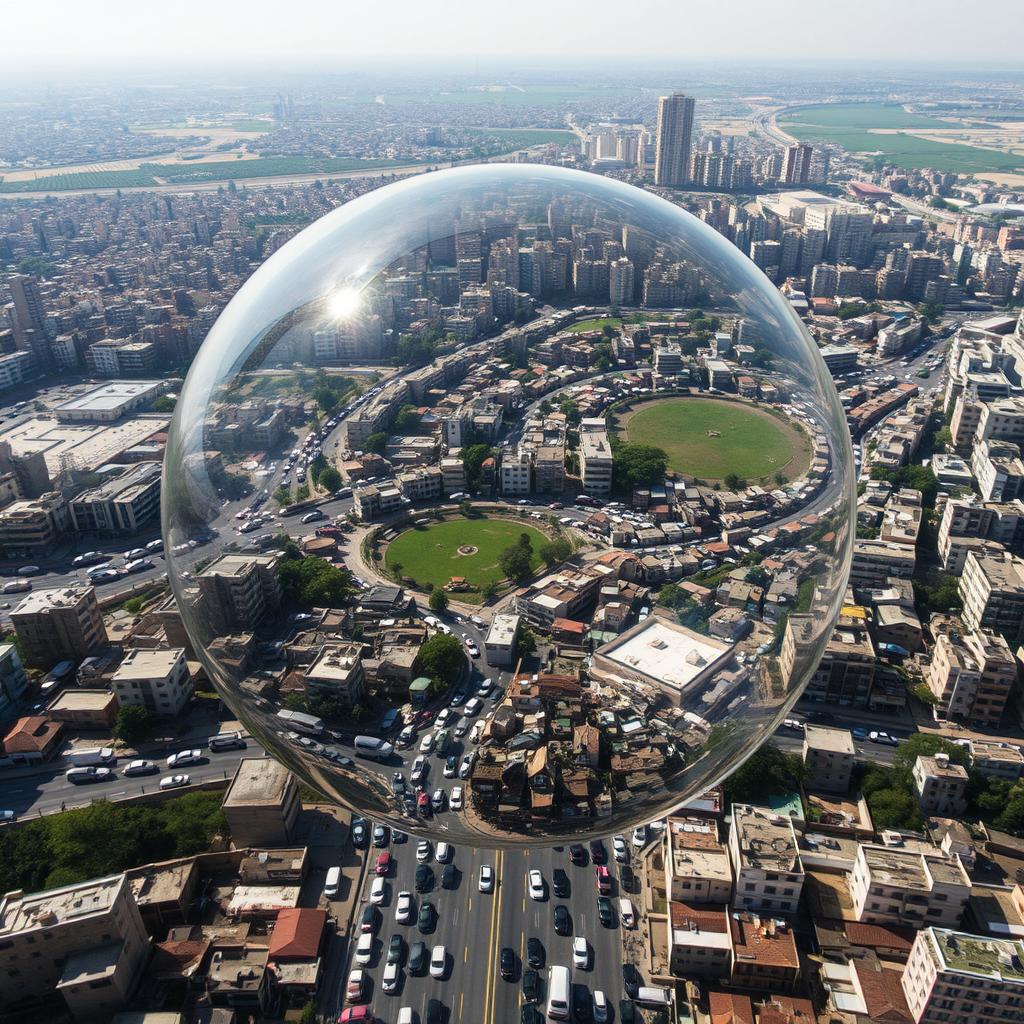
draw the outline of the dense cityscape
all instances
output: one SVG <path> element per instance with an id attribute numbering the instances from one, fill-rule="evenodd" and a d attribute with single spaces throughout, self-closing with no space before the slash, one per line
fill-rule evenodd
<path id="1" fill-rule="evenodd" d="M 458 71 L 240 76 L 166 85 L 4 83 L 0 106 L 0 1020 L 133 1024 L 675 1022 L 690 1024 L 986 1024 L 1024 1020 L 1024 85 L 1019 73 L 914 71 L 881 82 L 865 70 L 703 71 L 525 74 L 511 83 Z M 288 275 L 288 244 L 315 221 L 363 210 L 361 249 L 340 233 L 331 287 L 303 292 Z M 235 295 L 252 313 L 228 360 L 211 353 Z M 244 285 L 275 266 L 289 285 L 261 307 Z M 427 196 L 391 231 L 383 196 Z M 819 356 L 793 347 L 798 320 Z"/>

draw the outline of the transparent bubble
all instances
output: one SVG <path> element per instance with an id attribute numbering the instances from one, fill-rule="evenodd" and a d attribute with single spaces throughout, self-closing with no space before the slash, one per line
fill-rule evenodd
<path id="1" fill-rule="evenodd" d="M 370 192 L 322 218 L 269 257 L 222 312 L 194 361 L 176 410 L 167 450 L 163 522 L 172 585 L 191 644 L 225 703 L 268 752 L 332 801 L 410 832 L 485 846 L 537 846 L 620 831 L 668 812 L 719 783 L 778 727 L 816 666 L 844 599 L 853 534 L 854 472 L 844 412 L 815 344 L 785 298 L 738 249 L 703 223 L 657 195 L 596 175 L 542 166 L 492 164 L 425 174 Z M 598 429 L 606 415 L 621 442 L 661 444 L 670 454 L 671 487 L 608 494 L 611 443 Z M 501 551 L 527 532 L 536 558 L 544 539 L 529 531 L 571 539 L 574 559 L 513 585 L 501 581 Z M 462 677 L 453 686 L 421 681 L 444 667 L 413 659 L 424 636 L 436 634 L 427 591 L 446 589 L 451 605 L 439 624 L 458 641 Z M 482 643 L 493 615 L 518 611 L 540 643 L 514 680 Z M 362 582 L 352 596 L 275 541 L 285 531 L 307 552 L 346 565 Z M 353 498 L 320 493 L 311 480 L 324 465 L 337 468 L 371 524 L 350 526 Z M 492 444 L 494 456 L 467 485 L 459 474 L 461 454 L 476 442 Z M 418 757 L 428 766 L 421 793 L 447 792 L 441 810 L 421 809 L 412 773 Z M 447 753 L 422 745 L 447 710 Z M 673 609 L 655 599 L 666 580 L 679 584 Z M 612 320 L 567 333 L 570 322 L 610 315 Z M 469 516 L 452 491 L 476 490 Z M 582 472 L 592 503 L 576 506 Z M 465 659 L 466 637 L 480 645 L 481 657 Z M 461 786 L 462 807 L 450 807 L 453 787 Z M 485 677 L 501 685 L 477 697 Z"/>

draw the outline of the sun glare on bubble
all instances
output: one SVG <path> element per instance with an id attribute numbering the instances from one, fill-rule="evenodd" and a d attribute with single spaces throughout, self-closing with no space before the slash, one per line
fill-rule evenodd
<path id="1" fill-rule="evenodd" d="M 347 319 L 353 317 L 360 309 L 362 302 L 362 296 L 360 291 L 351 287 L 343 287 L 333 294 L 329 301 L 329 307 L 332 316 L 338 319 Z"/>

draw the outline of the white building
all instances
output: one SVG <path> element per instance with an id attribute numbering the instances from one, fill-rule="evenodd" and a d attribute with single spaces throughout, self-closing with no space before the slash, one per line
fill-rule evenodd
<path id="1" fill-rule="evenodd" d="M 612 488 L 613 460 L 606 424 L 602 418 L 584 418 L 581 423 L 579 448 L 580 454 L 580 473 L 584 491 L 591 495 L 609 494 Z"/>
<path id="2" fill-rule="evenodd" d="M 487 664 L 496 667 L 511 667 L 515 663 L 517 634 L 521 620 L 520 616 L 513 614 L 496 614 L 492 620 L 485 641 L 485 652 Z"/>
<path id="3" fill-rule="evenodd" d="M 522 495 L 529 494 L 531 490 L 532 464 L 528 451 L 520 450 L 515 455 L 509 454 L 502 458 L 500 471 L 501 491 L 502 495 Z"/>
<path id="4" fill-rule="evenodd" d="M 794 913 L 798 908 L 805 876 L 792 819 L 787 816 L 776 814 L 767 809 L 738 804 L 732 806 L 732 826 L 729 839 L 729 847 L 735 879 L 733 906 L 741 910 Z"/>
<path id="5" fill-rule="evenodd" d="M 193 688 L 183 649 L 153 649 L 131 648 L 111 679 L 111 686 L 120 707 L 136 705 L 144 706 L 155 715 L 168 716 L 179 714 L 192 696 Z"/>

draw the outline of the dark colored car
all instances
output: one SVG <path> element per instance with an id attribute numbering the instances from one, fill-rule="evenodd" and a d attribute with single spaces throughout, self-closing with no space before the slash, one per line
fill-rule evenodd
<path id="1" fill-rule="evenodd" d="M 620 884 L 623 892 L 633 892 L 635 883 L 635 874 L 632 868 L 628 865 L 622 865 L 620 869 Z"/>
<path id="2" fill-rule="evenodd" d="M 637 996 L 642 980 L 635 966 L 625 962 L 622 967 L 623 977 L 623 986 L 626 993 L 631 999 Z"/>
<path id="3" fill-rule="evenodd" d="M 555 868 L 553 872 L 553 891 L 555 896 L 559 898 L 569 898 L 571 891 L 571 886 L 569 878 L 566 872 L 560 868 Z"/>
<path id="4" fill-rule="evenodd" d="M 425 1024 L 442 1024 L 443 1021 L 444 1007 L 440 1000 L 432 998 L 428 1001 L 425 1019 Z"/>
<path id="5" fill-rule="evenodd" d="M 527 959 L 530 966 L 539 969 L 544 967 L 545 961 L 545 951 L 541 940 L 535 937 L 530 937 L 527 942 Z"/>
<path id="6" fill-rule="evenodd" d="M 539 977 L 538 972 L 531 968 L 524 971 L 522 981 L 523 997 L 529 1002 L 536 1002 L 539 998 Z"/>
<path id="7" fill-rule="evenodd" d="M 423 864 L 419 864 L 416 869 L 415 878 L 415 888 L 417 892 L 427 892 L 433 887 L 434 881 L 434 877 L 433 872 L 429 865 Z"/>
<path id="8" fill-rule="evenodd" d="M 501 977 L 506 980 L 513 980 L 515 973 L 515 965 L 516 961 L 515 954 L 511 947 L 502 947 L 500 954 L 499 966 Z"/>
<path id="9" fill-rule="evenodd" d="M 387 958 L 387 963 L 401 963 L 404 947 L 404 942 L 402 936 L 396 933 L 391 936 L 388 949 Z"/>
<path id="10" fill-rule="evenodd" d="M 596 865 L 606 864 L 607 860 L 607 850 L 602 840 L 592 840 L 589 844 L 591 860 Z"/>
<path id="11" fill-rule="evenodd" d="M 572 988 L 572 1009 L 573 1019 L 580 1024 L 588 1024 L 592 1019 L 592 1001 L 590 993 L 586 985 L 574 984 Z"/>
<path id="12" fill-rule="evenodd" d="M 449 773 L 458 771 L 458 757 L 453 754 L 447 757 L 445 768 L 445 777 L 452 777 Z"/>
<path id="13" fill-rule="evenodd" d="M 458 882 L 458 870 L 455 865 L 450 863 L 445 865 L 442 871 L 441 882 L 443 889 L 453 889 L 457 888 Z"/>
<path id="14" fill-rule="evenodd" d="M 351 825 L 351 838 L 353 846 L 357 848 L 365 848 L 368 844 L 369 837 L 366 823 L 364 819 L 360 817 L 352 818 Z"/>
<path id="15" fill-rule="evenodd" d="M 520 1024 L 537 1024 L 540 1020 L 537 1011 L 533 1005 L 529 1003 L 524 1003 L 521 1008 Z"/>
<path id="16" fill-rule="evenodd" d="M 408 962 L 408 968 L 411 975 L 419 975 L 425 972 L 428 963 L 429 957 L 427 946 L 421 941 L 411 943 Z"/>
<path id="17" fill-rule="evenodd" d="M 375 906 L 370 905 L 364 908 L 361 918 L 361 925 L 360 929 L 362 933 L 372 932 L 376 929 L 379 919 L 379 912 Z"/>
<path id="18" fill-rule="evenodd" d="M 602 925 L 608 928 L 612 927 L 614 922 L 613 911 L 611 901 L 608 897 L 599 896 L 597 900 L 599 918 Z"/>
<path id="19" fill-rule="evenodd" d="M 557 904 L 554 909 L 554 926 L 556 934 L 566 936 L 571 934 L 572 930 L 572 923 L 570 914 L 566 906 L 561 904 Z"/>
<path id="20" fill-rule="evenodd" d="M 433 904 L 429 901 L 424 901 L 421 905 L 418 914 L 418 928 L 421 933 L 428 933 L 434 930 L 435 922 L 435 909 Z"/>
<path id="21" fill-rule="evenodd" d="M 570 860 L 573 864 L 580 865 L 585 865 L 587 862 L 587 855 L 586 850 L 582 844 L 575 843 L 570 846 L 569 855 Z"/>
<path id="22" fill-rule="evenodd" d="M 625 999 L 619 1000 L 619 1024 L 635 1024 L 636 1018 L 636 1011 L 635 1006 L 631 1000 Z"/>

